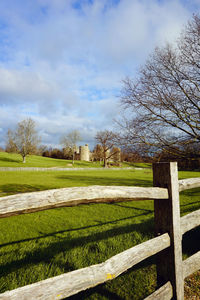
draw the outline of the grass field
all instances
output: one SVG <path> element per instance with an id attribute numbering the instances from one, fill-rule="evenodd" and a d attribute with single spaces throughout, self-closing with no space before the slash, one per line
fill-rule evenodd
<path id="1" fill-rule="evenodd" d="M 72 167 L 72 161 L 65 160 L 61 159 L 54 159 L 35 155 L 31 155 L 26 157 L 26 163 L 22 163 L 22 157 L 18 154 L 12 153 L 0 152 L 0 167 L 45 167 L 43 168 L 60 167 L 68 168 Z M 75 161 L 75 167 L 100 167 L 99 163 L 90 163 L 82 161 Z"/>
<path id="2" fill-rule="evenodd" d="M 1 268 L 0 281 L 0 293 L 8 290 L 93 264 L 99 263 L 120 252 L 153 237 L 153 201 L 144 201 L 138 202 L 130 201 L 121 203 L 109 204 L 92 204 L 69 208 L 62 208 L 8 218 L 0 219 L 0 264 Z M 0 195 L 3 196 L 17 193 L 73 186 L 104 185 L 152 186 L 152 173 L 151 169 L 137 170 L 110 170 L 95 170 L 34 172 L 26 171 L 0 172 Z M 111 299 L 115 300 L 130 299 L 139 300 L 153 292 L 156 286 L 156 278 L 154 258 L 151 258 L 138 265 L 112 281 L 74 296 L 69 299 Z M 181 215 L 185 214 L 200 208 L 200 189 L 193 189 L 181 193 Z M 183 253 L 184 258 L 199 250 L 200 230 L 196 229 L 183 237 Z M 200 274 L 196 273 L 186 281 L 186 289 L 188 300 L 194 295 L 200 297 Z M 200 177 L 200 172 L 179 172 L 179 178 Z"/>
<path id="3" fill-rule="evenodd" d="M 30 155 L 26 157 L 26 163 L 22 163 L 22 157 L 18 154 L 12 153 L 0 152 L 0 167 L 33 167 L 54 168 L 56 167 L 61 168 L 73 168 L 72 161 L 73 160 L 55 159 L 34 155 Z M 74 167 L 79 168 L 102 168 L 104 164 L 97 162 L 75 161 L 74 162 Z M 124 162 L 123 164 L 122 162 L 122 167 L 138 167 L 149 168 L 151 165 L 147 163 L 128 163 Z"/>

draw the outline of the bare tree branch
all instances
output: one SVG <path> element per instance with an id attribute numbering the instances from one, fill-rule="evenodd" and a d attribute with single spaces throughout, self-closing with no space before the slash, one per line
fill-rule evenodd
<path id="1" fill-rule="evenodd" d="M 143 67 L 141 68 L 137 79 L 126 78 L 123 82 L 123 87 L 121 97 L 121 102 L 126 118 L 118 122 L 122 130 L 127 143 L 134 143 L 138 145 L 147 146 L 148 150 L 153 152 L 158 151 L 162 151 L 175 152 L 179 155 L 187 149 L 189 145 L 200 143 L 200 17 L 196 14 L 185 28 L 178 41 L 176 47 L 173 47 L 169 44 L 161 48 L 156 48 Z"/>

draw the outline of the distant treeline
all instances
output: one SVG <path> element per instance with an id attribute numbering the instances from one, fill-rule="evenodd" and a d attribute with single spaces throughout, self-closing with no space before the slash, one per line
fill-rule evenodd
<path id="1" fill-rule="evenodd" d="M 165 148 L 162 152 L 157 152 L 153 155 L 149 156 L 150 155 L 141 155 L 142 151 L 132 151 L 129 149 L 121 149 L 121 161 L 128 162 L 144 162 L 148 163 L 170 161 L 177 161 L 178 163 L 179 170 L 200 170 L 200 162 L 199 149 L 193 146 L 191 149 L 185 152 L 185 156 L 178 157 L 176 150 L 176 154 L 168 152 Z M 48 148 L 45 146 L 41 146 L 32 154 L 58 159 L 62 159 L 71 160 L 73 155 L 72 151 L 70 151 L 64 148 L 63 149 L 53 148 L 52 147 Z M 101 161 L 102 159 L 101 155 L 97 152 L 95 152 L 96 147 L 92 152 L 93 154 L 93 161 Z M 6 151 L 7 152 L 14 152 L 7 149 L 3 149 L 5 148 L 0 147 L 0 152 Z"/>

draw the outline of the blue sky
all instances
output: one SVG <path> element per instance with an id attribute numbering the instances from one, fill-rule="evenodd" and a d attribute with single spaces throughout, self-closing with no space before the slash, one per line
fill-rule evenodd
<path id="1" fill-rule="evenodd" d="M 79 130 L 83 138 L 82 143 L 89 143 L 92 149 L 96 132 L 105 129 L 112 130 L 114 125 L 113 119 L 118 115 L 120 110 L 118 97 L 122 84 L 122 80 L 127 76 L 135 77 L 140 65 L 144 64 L 146 59 L 156 46 L 162 45 L 168 41 L 173 43 L 177 38 L 184 25 L 191 17 L 193 13 L 198 13 L 200 9 L 200 0 L 165 0 L 81 0 L 0 0 L 0 146 L 4 146 L 6 134 L 8 128 L 14 129 L 19 121 L 29 117 L 34 119 L 43 144 L 54 147 L 59 146 L 60 137 L 74 129 Z"/>

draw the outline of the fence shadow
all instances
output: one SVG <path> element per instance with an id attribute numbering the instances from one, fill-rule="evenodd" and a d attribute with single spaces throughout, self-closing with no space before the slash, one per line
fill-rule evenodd
<path id="1" fill-rule="evenodd" d="M 186 232 L 183 236 L 182 246 L 183 248 L 183 253 L 188 255 L 189 256 L 193 255 L 194 254 L 199 251 L 200 251 L 200 242 L 199 244 L 200 238 L 200 227 L 197 227 L 197 228 L 190 230 L 192 231 Z"/>
<path id="2" fill-rule="evenodd" d="M 34 252 L 33 250 L 26 253 L 25 257 L 1 265 L 1 272 L 2 276 L 3 276 L 22 267 L 30 265 L 34 263 L 47 262 L 56 255 L 62 252 L 65 252 L 77 247 L 84 247 L 88 244 L 93 243 L 94 246 L 90 245 L 90 250 L 94 252 L 97 251 L 98 253 L 98 247 L 97 242 L 121 235 L 127 234 L 135 231 L 139 232 L 145 236 L 152 237 L 153 227 L 153 218 L 151 218 L 140 224 L 134 224 L 122 226 L 117 226 L 111 229 L 91 234 L 83 238 L 81 237 L 71 238 L 71 240 L 68 236 L 62 237 L 58 236 L 58 240 L 41 249 L 36 249 Z M 61 233 L 68 233 L 71 231 L 76 231 L 88 228 L 95 227 L 100 227 L 106 224 L 110 224 L 125 220 L 132 219 L 139 216 L 138 214 L 137 216 L 129 217 L 108 222 L 80 228 L 69 230 L 65 230 L 34 238 L 26 239 L 0 245 L 0 247 L 26 242 L 34 240 L 38 240 L 50 236 L 55 236 Z M 151 214 L 151 212 L 146 212 L 141 214 L 141 216 Z M 65 271 L 71 271 L 70 269 Z"/>
<path id="3" fill-rule="evenodd" d="M 80 186 L 80 181 L 82 186 L 83 185 L 105 185 L 114 186 L 112 185 L 121 186 L 134 186 L 151 187 L 152 185 L 152 180 L 150 179 L 141 179 L 131 178 L 129 179 L 115 176 L 114 178 L 100 176 L 96 176 L 92 175 L 91 176 L 83 174 L 84 175 L 69 174 L 71 175 L 68 175 L 56 176 L 57 179 L 63 179 L 67 181 L 73 181 L 73 182 L 76 186 Z"/>
<path id="4" fill-rule="evenodd" d="M 2 193 L 15 194 L 21 193 L 32 192 L 44 190 L 44 187 L 41 185 L 36 185 L 20 184 L 5 184 L 0 186 L 0 190 Z"/>
<path id="5" fill-rule="evenodd" d="M 22 161 L 19 159 L 13 159 L 5 157 L 0 157 L 0 161 L 7 162 L 12 162 L 19 163 Z"/>
<path id="6" fill-rule="evenodd" d="M 102 284 L 98 286 L 87 290 L 79 293 L 75 295 L 70 297 L 64 298 L 64 300 L 82 300 L 87 299 L 91 296 L 97 296 L 96 299 L 103 299 L 101 298 L 112 300 L 125 300 L 125 298 L 120 297 L 120 296 L 113 292 L 108 290 L 106 287 L 106 284 Z"/>
<path id="7" fill-rule="evenodd" d="M 129 206 L 117 203 L 112 203 L 112 205 L 122 207 L 124 208 L 138 210 L 152 213 L 155 211 L 153 210 L 151 210 L 137 207 L 133 206 Z"/>

